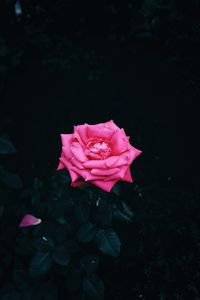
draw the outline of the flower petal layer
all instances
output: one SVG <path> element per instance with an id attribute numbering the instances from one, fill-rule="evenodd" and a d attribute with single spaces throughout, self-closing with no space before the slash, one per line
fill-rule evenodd
<path id="1" fill-rule="evenodd" d="M 87 134 L 89 138 L 101 138 L 106 140 L 110 140 L 114 132 L 113 128 L 111 128 L 107 125 L 106 127 L 104 123 L 99 123 L 101 124 L 93 125 L 88 125 L 87 128 Z"/>
<path id="2" fill-rule="evenodd" d="M 92 169 L 91 172 L 92 175 L 105 176 L 113 175 L 114 174 L 118 172 L 119 170 L 119 168 L 113 168 L 109 169 Z"/>
<path id="3" fill-rule="evenodd" d="M 96 181 L 92 181 L 92 184 L 96 185 L 98 187 L 107 192 L 110 192 L 111 190 L 118 180 L 103 181 L 99 180 L 94 180 Z"/>
<path id="4" fill-rule="evenodd" d="M 76 126 L 75 132 L 78 134 L 79 134 L 80 137 L 84 145 L 85 143 L 85 146 L 88 140 L 87 129 L 88 124 L 84 124 L 86 125 L 80 125 Z"/>
<path id="5" fill-rule="evenodd" d="M 68 169 L 72 182 L 76 181 L 80 176 L 79 177 L 78 173 L 73 170 L 72 169 L 72 165 L 63 155 L 60 159 L 60 160 L 63 164 Z"/>
<path id="6" fill-rule="evenodd" d="M 72 153 L 73 153 L 73 154 L 80 162 L 84 162 L 88 160 L 85 154 L 81 145 L 77 142 L 73 142 L 70 148 Z"/>
<path id="7" fill-rule="evenodd" d="M 114 133 L 111 139 L 112 151 L 113 155 L 119 155 L 126 151 L 130 148 L 130 143 L 129 145 L 128 139 L 124 133 L 125 132 L 121 129 L 117 129 Z"/>

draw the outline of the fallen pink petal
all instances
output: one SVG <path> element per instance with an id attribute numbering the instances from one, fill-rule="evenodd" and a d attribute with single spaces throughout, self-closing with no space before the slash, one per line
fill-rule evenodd
<path id="1" fill-rule="evenodd" d="M 35 217 L 35 216 L 28 214 L 24 216 L 19 225 L 19 227 L 27 227 L 37 225 L 41 223 L 41 219 Z"/>

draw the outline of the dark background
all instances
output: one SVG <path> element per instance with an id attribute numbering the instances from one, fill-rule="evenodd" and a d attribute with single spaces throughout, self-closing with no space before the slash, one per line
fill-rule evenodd
<path id="1" fill-rule="evenodd" d="M 200 262 L 199 233 L 199 178 L 197 145 L 199 137 L 197 127 L 198 113 L 197 102 L 200 98 L 200 22 L 200 1 L 193 0 L 186 4 L 182 1 L 147 0 L 133 1 L 67 1 L 63 0 L 51 1 L 22 1 L 0 1 L 0 66 L 1 134 L 8 135 L 15 145 L 18 151 L 15 157 L 5 159 L 6 166 L 21 175 L 25 185 L 29 185 L 34 177 L 48 178 L 56 169 L 60 152 L 60 132 L 70 133 L 75 125 L 87 122 L 93 124 L 112 119 L 130 135 L 132 144 L 144 152 L 131 168 L 136 182 L 125 189 L 125 196 L 132 199 L 132 206 L 138 214 L 144 215 L 143 224 L 139 223 L 120 229 L 123 242 L 122 254 L 116 267 L 112 264 L 101 271 L 108 290 L 107 297 L 117 299 L 199 299 L 199 267 Z"/>

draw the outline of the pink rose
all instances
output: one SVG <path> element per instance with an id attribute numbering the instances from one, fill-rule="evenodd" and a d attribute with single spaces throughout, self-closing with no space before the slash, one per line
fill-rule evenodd
<path id="1" fill-rule="evenodd" d="M 92 184 L 97 186 L 105 191 L 109 192 L 116 183 L 116 182 L 120 180 L 129 182 L 133 182 L 130 171 L 130 165 L 137 156 L 141 154 L 141 151 L 133 147 L 129 142 L 129 137 L 127 137 L 123 129 L 120 129 L 111 119 L 111 121 L 94 125 L 85 124 L 83 125 L 74 126 L 74 133 L 70 134 L 61 134 L 62 146 L 62 151 L 59 164 L 57 169 L 59 170 L 67 168 L 70 174 L 72 182 L 72 186 L 76 186 L 81 185 L 86 182 L 91 182 Z"/>

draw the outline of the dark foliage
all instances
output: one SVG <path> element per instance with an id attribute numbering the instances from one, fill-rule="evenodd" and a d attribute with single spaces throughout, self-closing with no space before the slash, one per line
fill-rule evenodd
<path id="1" fill-rule="evenodd" d="M 60 172 L 43 182 L 36 177 L 31 187 L 17 192 L 8 188 L 21 188 L 18 184 L 19 178 L 15 178 L 16 183 L 3 182 L 1 189 L 0 217 L 1 221 L 1 299 L 66 299 L 103 299 L 106 285 L 106 299 L 114 298 L 121 299 L 123 293 L 123 299 L 169 299 L 198 299 L 199 291 L 198 285 L 199 279 L 199 257 L 200 253 L 199 242 L 199 210 L 198 189 L 190 192 L 175 189 L 169 177 L 168 182 L 157 185 L 157 183 L 145 186 L 134 185 L 127 190 L 124 185 L 115 187 L 110 195 L 91 186 L 70 189 L 68 177 L 65 172 Z M 21 219 L 25 213 L 31 213 L 41 218 L 42 222 L 34 227 L 18 228 Z M 142 173 L 141 182 L 148 176 L 148 171 L 143 168 Z M 15 148 L 7 142 L 7 152 Z M 5 154 L 5 141 L 2 148 Z M 134 204 L 130 202 L 134 196 Z M 121 245 L 119 234 L 123 240 Z M 116 260 L 120 253 L 122 245 L 120 258 Z M 134 212 L 130 207 L 134 205 Z M 121 279 L 124 275 L 126 280 Z"/>
<path id="2" fill-rule="evenodd" d="M 114 222 L 120 214 L 120 219 L 125 221 L 132 220 L 132 211 L 119 198 L 116 193 L 108 194 L 93 187 L 86 187 L 71 189 L 69 185 L 69 179 L 65 172 L 58 173 L 45 182 L 35 179 L 31 187 L 21 192 L 22 185 L 19 177 L 6 171 L 1 167 L 1 177 L 2 181 L 0 210 L 1 226 L 1 251 L 2 255 L 1 272 L 1 299 L 55 299 L 69 299 L 90 298 L 99 300 L 104 298 L 105 289 L 103 281 L 97 276 L 99 261 L 103 259 L 102 254 L 115 258 L 119 256 L 121 243 L 117 234 L 112 228 Z M 19 228 L 20 219 L 27 213 L 39 216 L 42 220 L 41 224 L 30 228 Z M 15 151 L 14 145 L 1 137 L 0 153 L 9 154 Z M 21 190 L 14 194 L 8 187 Z"/>

